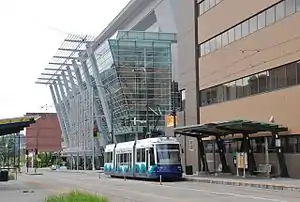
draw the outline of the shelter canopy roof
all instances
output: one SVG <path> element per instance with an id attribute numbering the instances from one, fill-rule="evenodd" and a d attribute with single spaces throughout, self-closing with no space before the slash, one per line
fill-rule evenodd
<path id="1" fill-rule="evenodd" d="M 219 136 L 223 136 L 231 134 L 252 134 L 260 132 L 277 132 L 275 133 L 281 132 L 288 131 L 288 128 L 274 123 L 268 122 L 261 122 L 249 120 L 237 119 L 239 120 L 234 120 L 218 122 L 214 122 L 203 124 L 193 125 L 174 128 L 174 132 L 180 134 L 195 137 L 207 137 L 213 135 Z"/>
<path id="2" fill-rule="evenodd" d="M 24 129 L 25 127 L 29 127 L 31 125 L 29 124 L 35 123 L 35 121 L 40 117 L 36 116 L 26 116 L 22 117 L 10 118 L 4 119 L 0 119 L 0 136 L 8 134 L 17 133 Z"/>

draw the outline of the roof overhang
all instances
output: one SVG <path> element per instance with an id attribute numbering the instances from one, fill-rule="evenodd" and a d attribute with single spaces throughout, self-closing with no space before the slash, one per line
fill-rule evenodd
<path id="1" fill-rule="evenodd" d="M 174 128 L 174 133 L 199 138 L 203 138 L 211 136 L 225 136 L 233 134 L 254 134 L 260 132 L 276 132 L 274 133 L 284 132 L 288 131 L 288 128 L 280 125 L 268 122 L 260 122 L 248 120 L 231 120 L 229 121 L 218 122 L 214 122 L 203 124 L 193 125 Z"/>
<path id="2" fill-rule="evenodd" d="M 40 118 L 39 116 L 25 116 L 23 117 L 10 118 L 4 119 L 0 119 L 0 136 L 8 134 L 17 133 L 21 131 L 25 128 L 30 126 L 30 124 L 35 123 L 36 120 Z"/>
<path id="3" fill-rule="evenodd" d="M 154 0 L 131 0 L 119 13 L 108 25 L 96 38 L 95 41 L 97 44 L 101 44 L 102 43 L 108 38 L 109 38 L 114 35 L 114 33 L 118 30 L 123 28 L 126 24 L 130 18 L 135 17 L 134 13 L 138 13 L 153 1 Z"/>

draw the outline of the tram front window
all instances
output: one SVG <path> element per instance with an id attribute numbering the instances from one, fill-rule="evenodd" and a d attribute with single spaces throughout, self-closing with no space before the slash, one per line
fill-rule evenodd
<path id="1" fill-rule="evenodd" d="M 181 162 L 180 158 L 180 154 L 179 145 L 177 144 L 158 144 L 157 146 L 156 144 L 157 152 L 157 160 L 158 164 L 170 164 L 168 165 L 180 164 Z"/>

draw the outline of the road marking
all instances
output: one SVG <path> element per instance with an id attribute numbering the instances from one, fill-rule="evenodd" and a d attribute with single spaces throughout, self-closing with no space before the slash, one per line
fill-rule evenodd
<path id="1" fill-rule="evenodd" d="M 262 197 L 254 196 L 243 194 L 238 194 L 227 192 L 217 192 L 205 190 L 197 189 L 187 188 L 183 188 L 167 185 L 161 185 L 159 186 L 170 188 L 183 190 L 199 192 L 211 194 L 216 195 L 234 196 L 235 197 L 246 198 L 260 200 L 270 201 L 277 202 L 289 202 L 287 201 L 275 199 L 273 199 Z"/>
<path id="2" fill-rule="evenodd" d="M 131 182 L 133 184 L 143 184 L 151 186 L 157 186 L 162 187 L 175 189 L 180 190 L 192 191 L 197 192 L 208 193 L 206 194 L 225 196 L 232 196 L 242 198 L 246 198 L 251 199 L 268 201 L 277 202 L 287 202 L 287 201 L 276 199 L 262 197 L 249 195 L 243 194 L 238 194 L 230 192 L 218 192 L 206 190 L 189 188 L 185 188 L 174 186 L 175 184 L 173 186 L 171 185 L 159 185 L 156 183 L 147 182 L 141 181 L 131 180 L 127 182 Z M 97 180 L 101 181 L 112 182 L 108 184 L 111 184 L 112 186 L 116 186 L 117 185 L 113 182 L 122 182 L 118 179 L 110 178 L 102 178 L 101 180 L 97 179 Z M 82 180 L 82 182 L 80 183 L 84 184 L 89 183 L 84 180 L 85 177 L 86 179 L 91 179 L 90 177 L 84 176 L 84 178 L 82 178 L 76 179 L 75 180 Z M 62 177 L 57 180 L 61 181 L 60 180 L 67 182 L 65 181 L 69 181 L 69 183 L 72 183 L 69 178 L 66 178 Z M 123 191 L 129 191 L 126 189 L 122 189 L 113 187 L 115 188 L 112 189 Z M 121 185 L 128 184 L 126 183 L 121 183 Z M 75 179 L 73 178 L 72 180 L 74 180 Z"/>

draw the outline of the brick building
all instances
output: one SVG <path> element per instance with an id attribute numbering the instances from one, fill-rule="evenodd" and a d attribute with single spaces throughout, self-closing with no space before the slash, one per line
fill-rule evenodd
<path id="1" fill-rule="evenodd" d="M 26 148 L 30 151 L 32 151 L 37 148 L 39 152 L 53 152 L 61 150 L 61 141 L 62 143 L 61 135 L 61 131 L 58 119 L 56 113 L 26 113 L 26 116 L 29 116 L 38 115 L 42 117 L 33 124 L 29 126 L 31 127 L 26 128 Z"/>

